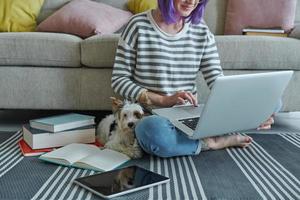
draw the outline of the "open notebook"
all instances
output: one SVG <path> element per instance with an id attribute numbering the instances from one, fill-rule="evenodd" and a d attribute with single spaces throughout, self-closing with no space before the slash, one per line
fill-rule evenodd
<path id="1" fill-rule="evenodd" d="M 53 163 L 66 166 L 73 167 L 88 169 L 98 171 L 107 171 L 111 170 L 131 159 L 126 155 L 110 149 L 101 149 L 95 145 L 83 144 L 73 143 L 48 153 L 46 153 L 39 157 L 42 160 Z"/>

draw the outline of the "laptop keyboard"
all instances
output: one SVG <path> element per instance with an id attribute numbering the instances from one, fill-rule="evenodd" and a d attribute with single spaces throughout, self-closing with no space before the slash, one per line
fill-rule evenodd
<path id="1" fill-rule="evenodd" d="M 195 130 L 200 117 L 196 117 L 194 118 L 190 118 L 178 120 L 180 122 L 187 126 L 193 130 Z"/>

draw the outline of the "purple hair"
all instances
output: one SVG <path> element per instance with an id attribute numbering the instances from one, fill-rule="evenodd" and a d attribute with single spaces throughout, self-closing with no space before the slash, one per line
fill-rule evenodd
<path id="1" fill-rule="evenodd" d="M 161 12 L 163 18 L 166 23 L 169 24 L 176 23 L 179 19 L 179 17 L 175 10 L 173 0 L 158 0 L 158 6 Z M 186 16 L 187 21 L 189 22 L 189 21 L 193 24 L 199 24 L 203 16 L 205 7 L 208 1 L 209 0 L 201 0 L 203 1 L 199 4 L 197 6 L 187 18 Z"/>

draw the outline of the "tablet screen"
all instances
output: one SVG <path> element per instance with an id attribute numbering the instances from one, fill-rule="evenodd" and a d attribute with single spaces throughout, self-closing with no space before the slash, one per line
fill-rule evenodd
<path id="1" fill-rule="evenodd" d="M 124 168 L 115 170 L 101 173 L 85 177 L 77 178 L 74 182 L 95 193 L 99 193 L 101 196 L 105 197 L 114 196 L 118 196 L 115 194 L 127 193 L 135 191 L 149 187 L 155 185 L 169 181 L 169 178 L 163 176 L 137 166 L 131 166 Z"/>

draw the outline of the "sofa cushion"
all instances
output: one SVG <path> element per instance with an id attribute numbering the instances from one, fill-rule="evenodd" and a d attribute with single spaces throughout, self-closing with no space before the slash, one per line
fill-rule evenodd
<path id="1" fill-rule="evenodd" d="M 0 3 L 0 32 L 13 32 L 30 31 L 34 31 L 36 26 L 36 19 L 39 14 L 41 8 L 43 4 L 44 0 L 25 0 L 27 1 L 21 0 L 1 0 Z"/>
<path id="2" fill-rule="evenodd" d="M 112 67 L 114 63 L 114 59 L 117 46 L 119 38 L 119 34 L 112 34 L 110 35 L 105 35 L 101 36 L 99 35 L 93 36 L 82 41 L 81 44 L 81 61 L 83 65 L 90 67 L 103 68 Z"/>
<path id="3" fill-rule="evenodd" d="M 228 0 L 209 0 L 207 5 L 205 9 L 205 13 L 204 18 L 205 21 L 209 27 L 211 32 L 217 35 L 222 35 L 224 32 L 225 17 L 227 4 Z"/>
<path id="4" fill-rule="evenodd" d="M 78 37 L 66 34 L 50 33 L 24 32 L 26 33 L 0 33 L 0 65 L 19 65 L 24 66 L 28 65 L 37 66 L 47 66 L 76 67 L 80 67 L 80 43 L 81 39 Z"/>
<path id="5" fill-rule="evenodd" d="M 282 37 L 282 38 L 266 36 L 239 36 L 216 36 L 216 40 L 218 49 L 220 56 L 221 64 L 224 69 L 247 69 L 251 70 L 255 69 L 260 70 L 300 70 L 300 58 L 298 54 L 300 47 L 300 40 L 292 38 L 288 38 Z"/>

